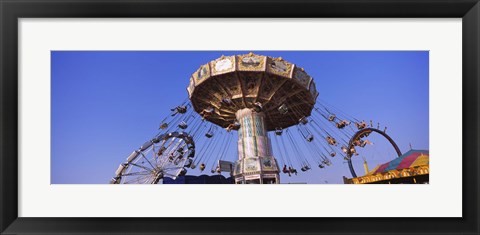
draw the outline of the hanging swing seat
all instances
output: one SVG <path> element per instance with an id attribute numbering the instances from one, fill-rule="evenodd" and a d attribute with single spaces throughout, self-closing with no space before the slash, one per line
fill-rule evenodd
<path id="1" fill-rule="evenodd" d="M 288 106 L 287 108 L 286 104 L 282 104 L 278 109 L 278 110 L 281 114 L 285 114 L 288 113 Z"/>
<path id="2" fill-rule="evenodd" d="M 240 127 L 240 123 L 236 122 L 234 123 L 232 123 L 228 125 L 226 129 L 228 133 L 229 132 L 232 130 L 238 130 Z"/>
<path id="3" fill-rule="evenodd" d="M 188 124 L 184 121 L 183 121 L 177 126 L 182 129 L 186 129 L 188 126 Z"/>
<path id="4" fill-rule="evenodd" d="M 164 123 L 161 124 L 159 128 L 160 129 L 164 129 L 168 128 L 168 124 L 164 122 Z"/>
<path id="5" fill-rule="evenodd" d="M 328 136 L 327 135 L 326 139 L 329 144 L 335 146 L 337 145 L 337 142 L 335 138 Z"/>
<path id="6" fill-rule="evenodd" d="M 299 119 L 299 123 L 304 124 L 302 125 L 306 125 L 308 123 L 308 119 L 304 116 L 303 117 Z"/>
<path id="7" fill-rule="evenodd" d="M 363 121 L 359 123 L 355 123 L 356 126 L 358 130 L 360 130 L 366 128 L 367 124 L 365 121 Z"/>
<path id="8" fill-rule="evenodd" d="M 258 113 L 262 111 L 263 107 L 262 103 L 258 102 L 255 102 L 253 105 L 253 111 L 257 112 Z"/>

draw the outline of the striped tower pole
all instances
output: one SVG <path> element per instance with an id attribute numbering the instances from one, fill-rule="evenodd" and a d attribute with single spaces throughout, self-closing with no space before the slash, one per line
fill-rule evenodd
<path id="1" fill-rule="evenodd" d="M 234 174 L 236 183 L 262 183 L 266 184 L 275 183 L 279 183 L 279 169 L 276 161 L 272 153 L 272 147 L 265 125 L 265 114 L 261 112 L 255 112 L 248 108 L 247 108 L 236 111 L 236 119 L 240 124 L 240 128 L 238 131 L 238 152 L 239 158 L 236 164 Z"/>

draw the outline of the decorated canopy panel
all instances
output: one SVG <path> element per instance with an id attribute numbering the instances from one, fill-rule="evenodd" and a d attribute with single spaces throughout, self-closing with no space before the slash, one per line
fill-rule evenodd
<path id="1" fill-rule="evenodd" d="M 278 128 L 285 128 L 297 124 L 299 116 L 310 116 L 318 94 L 313 78 L 302 68 L 281 58 L 274 58 L 250 53 L 245 55 L 223 56 L 202 66 L 192 74 L 187 90 L 193 106 L 196 112 L 200 113 L 205 110 L 211 110 L 212 114 L 204 118 L 220 126 L 225 127 L 235 122 L 235 111 L 245 108 L 254 108 L 256 104 L 262 105 L 262 110 L 266 115 L 266 127 L 269 132 Z M 280 107 L 287 108 L 282 110 Z"/>

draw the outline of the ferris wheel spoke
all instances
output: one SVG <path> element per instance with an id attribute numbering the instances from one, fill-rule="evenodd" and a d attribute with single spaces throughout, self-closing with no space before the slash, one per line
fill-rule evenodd
<path id="1" fill-rule="evenodd" d="M 162 168 L 165 170 L 176 170 L 184 168 L 182 167 L 173 167 L 169 168 Z"/>
<path id="2" fill-rule="evenodd" d="M 151 180 L 152 176 L 153 175 L 147 175 L 142 177 L 136 178 L 138 179 L 137 183 L 142 184 L 144 184 L 148 182 L 150 178 Z"/>
<path id="3" fill-rule="evenodd" d="M 126 176 L 144 175 L 148 175 L 152 173 L 149 171 L 141 171 L 139 172 L 134 172 L 120 175 L 123 177 Z"/>
<path id="4" fill-rule="evenodd" d="M 148 175 L 146 176 L 138 177 L 131 179 L 128 180 L 128 179 L 123 182 L 125 184 L 127 184 L 135 182 L 139 183 L 142 179 L 144 179 L 148 177 Z"/>
<path id="5" fill-rule="evenodd" d="M 153 171 L 153 169 L 151 169 L 145 166 L 139 165 L 135 163 L 128 163 L 131 165 L 144 169 L 148 171 Z"/>
<path id="6" fill-rule="evenodd" d="M 140 152 L 140 153 L 142 156 L 148 163 L 152 168 L 153 169 L 157 168 L 154 166 L 153 165 L 146 157 L 143 152 Z"/>
<path id="7" fill-rule="evenodd" d="M 152 175 L 149 175 L 148 178 L 147 176 L 143 182 L 143 184 L 146 184 L 152 182 L 150 180 L 152 177 Z"/>
<path id="8" fill-rule="evenodd" d="M 157 162 L 158 157 L 157 156 L 157 152 L 155 148 L 155 144 L 153 144 L 152 147 L 152 156 L 154 157 L 152 157 L 155 162 L 155 165 L 158 166 L 158 160 Z"/>

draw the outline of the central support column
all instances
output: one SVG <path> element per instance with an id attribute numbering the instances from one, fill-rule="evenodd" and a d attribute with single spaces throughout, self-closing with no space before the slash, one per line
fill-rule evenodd
<path id="1" fill-rule="evenodd" d="M 234 174 L 236 184 L 266 184 L 279 183 L 279 169 L 276 160 L 273 156 L 271 143 L 269 139 L 264 120 L 265 116 L 262 112 L 255 112 L 250 109 L 246 108 L 236 112 L 236 120 L 240 123 L 240 128 L 238 131 L 238 152 L 239 158 L 235 165 Z"/>

